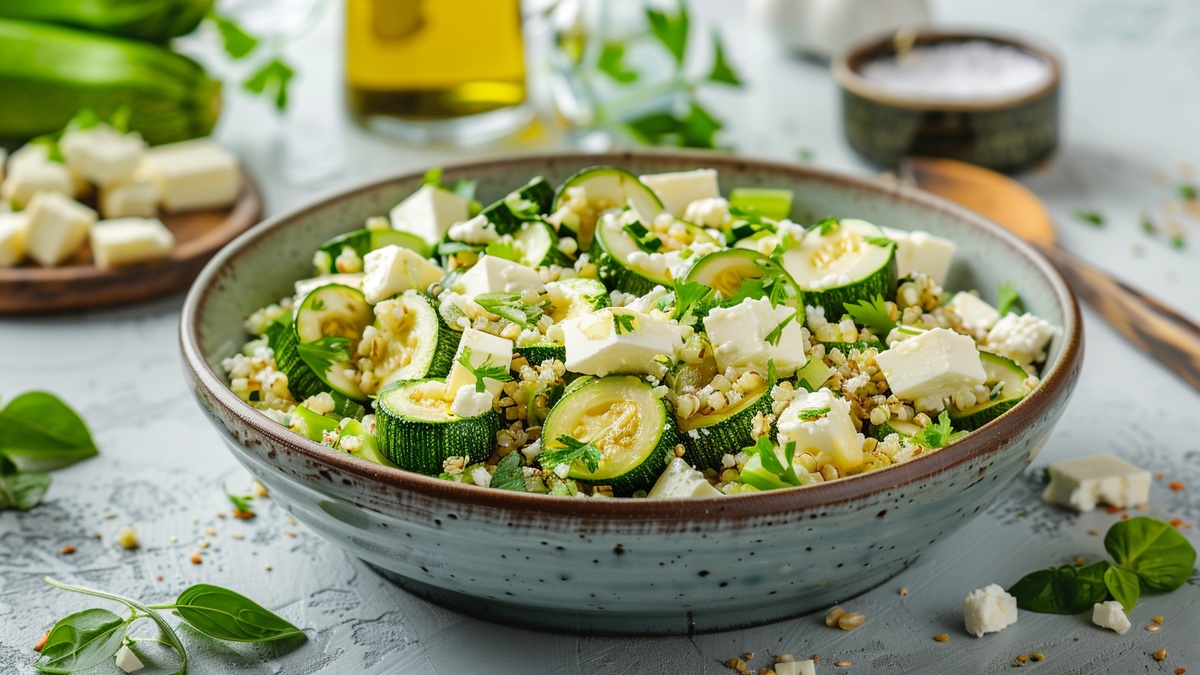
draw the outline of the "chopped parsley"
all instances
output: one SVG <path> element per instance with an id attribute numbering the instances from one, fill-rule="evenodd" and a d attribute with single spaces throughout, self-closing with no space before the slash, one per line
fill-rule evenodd
<path id="1" fill-rule="evenodd" d="M 791 229 L 787 229 L 780 235 L 780 239 L 770 254 L 772 258 L 777 258 L 787 252 L 798 243 Z"/>
<path id="2" fill-rule="evenodd" d="M 1011 311 L 1018 308 L 1023 309 L 1022 300 L 1017 292 L 1013 283 L 1008 281 L 1000 283 L 998 291 L 998 297 L 997 310 L 1001 316 L 1005 316 Z"/>
<path id="3" fill-rule="evenodd" d="M 612 313 L 614 329 L 618 335 L 632 332 L 635 330 L 634 327 L 635 316 L 631 314 L 624 314 Z"/>
<path id="4" fill-rule="evenodd" d="M 822 418 L 831 412 L 831 407 L 824 407 L 822 408 L 803 410 L 799 411 L 798 415 L 800 419 L 807 421 L 814 421 Z"/>
<path id="5" fill-rule="evenodd" d="M 231 493 L 226 489 L 224 484 L 222 484 L 222 489 L 228 499 L 234 508 L 235 514 L 253 514 L 253 505 L 250 503 L 253 499 L 253 495 L 236 495 Z"/>
<path id="6" fill-rule="evenodd" d="M 520 296 L 515 293 L 486 293 L 477 295 L 474 301 L 489 312 L 519 325 L 527 329 L 532 329 L 543 314 L 542 305 L 528 305 L 522 302 Z"/>
<path id="7" fill-rule="evenodd" d="M 662 241 L 660 237 L 652 233 L 639 221 L 635 221 L 624 226 L 622 230 L 632 238 L 639 249 L 647 253 L 654 253 L 658 252 L 662 245 Z"/>
<path id="8" fill-rule="evenodd" d="M 352 360 L 350 348 L 352 342 L 349 338 L 338 336 L 324 336 L 313 341 L 297 344 L 297 351 L 302 360 L 317 373 L 326 373 L 334 364 Z"/>
<path id="9" fill-rule="evenodd" d="M 472 366 L 471 361 L 472 351 L 470 347 L 464 347 L 462 355 L 458 358 L 458 363 L 468 370 L 476 379 L 475 388 L 477 393 L 482 393 L 486 391 L 485 378 L 503 382 L 513 381 L 508 368 L 491 363 L 491 354 L 478 366 Z"/>
<path id="10" fill-rule="evenodd" d="M 802 482 L 795 469 L 793 462 L 796 451 L 796 445 L 795 441 L 789 441 L 784 447 L 785 463 L 781 462 L 774 444 L 766 434 L 758 438 L 755 444 L 741 449 L 750 456 L 758 454 L 763 468 L 778 476 L 781 481 L 793 486 L 800 486 Z"/>
<path id="11" fill-rule="evenodd" d="M 822 237 L 829 236 L 836 232 L 840 227 L 840 221 L 832 216 L 829 216 L 813 225 L 811 229 L 817 229 Z"/>
<path id="12" fill-rule="evenodd" d="M 561 448 L 543 450 L 538 456 L 538 461 L 544 468 L 552 469 L 562 464 L 570 464 L 578 459 L 593 473 L 598 470 L 602 455 L 599 449 L 595 445 L 581 441 L 571 436 L 563 434 L 554 439 L 565 447 Z"/>
<path id="13" fill-rule="evenodd" d="M 794 282 L 780 264 L 771 258 L 761 260 L 755 260 L 755 265 L 763 272 L 761 277 L 744 279 L 741 285 L 734 295 L 722 304 L 728 307 L 737 305 L 747 298 L 756 299 L 765 298 L 769 300 L 773 308 L 778 306 L 787 300 L 798 297 L 798 290 Z"/>
<path id="14" fill-rule="evenodd" d="M 1156 234 L 1157 230 L 1152 220 L 1147 216 L 1143 215 L 1140 222 L 1141 228 L 1146 234 L 1152 235 Z"/>
<path id="15" fill-rule="evenodd" d="M 891 318 L 885 302 L 881 295 L 876 295 L 870 300 L 861 300 L 857 303 L 844 303 L 844 308 L 854 321 L 861 325 L 871 328 L 878 335 L 885 336 L 897 326 L 897 322 Z"/>
<path id="16" fill-rule="evenodd" d="M 1082 222 L 1099 228 L 1105 224 L 1105 219 L 1103 215 L 1098 212 L 1078 209 L 1073 212 L 1075 218 Z"/>
<path id="17" fill-rule="evenodd" d="M 875 246 L 885 248 L 894 245 L 895 242 L 886 236 L 871 236 L 863 238 L 867 243 Z"/>
<path id="18" fill-rule="evenodd" d="M 792 322 L 798 316 L 798 310 L 793 312 L 782 321 L 765 336 L 765 341 L 773 346 L 778 347 L 782 334 L 788 323 Z"/>
<path id="19" fill-rule="evenodd" d="M 1182 234 L 1176 233 L 1171 238 L 1171 246 L 1176 249 L 1181 250 L 1185 248 L 1185 240 Z"/>
<path id="20" fill-rule="evenodd" d="M 926 448 L 935 449 L 941 448 L 965 434 L 967 432 L 957 432 L 952 429 L 949 417 L 946 411 L 942 411 L 939 416 L 937 422 L 932 422 L 917 434 L 913 436 L 913 440 Z"/>
<path id="21" fill-rule="evenodd" d="M 674 282 L 675 296 L 675 305 L 671 318 L 677 320 L 681 325 L 694 326 L 699 322 L 701 315 L 718 304 L 720 296 L 719 292 L 696 281 L 683 283 L 677 278 Z"/>

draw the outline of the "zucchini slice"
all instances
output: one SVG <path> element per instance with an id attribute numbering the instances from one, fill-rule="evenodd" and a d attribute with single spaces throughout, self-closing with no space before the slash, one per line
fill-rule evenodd
<path id="1" fill-rule="evenodd" d="M 735 188 L 731 191 L 728 202 L 731 210 L 737 210 L 753 212 L 765 218 L 778 221 L 789 217 L 793 201 L 794 194 L 792 190 L 784 188 Z"/>
<path id="2" fill-rule="evenodd" d="M 358 355 L 371 363 L 362 377 L 361 388 L 367 395 L 376 393 L 390 383 L 399 380 L 413 380 L 432 377 L 445 377 L 450 370 L 462 333 L 451 329 L 440 317 L 435 300 L 417 290 L 408 290 L 396 298 L 382 301 L 375 306 L 373 330 L 366 332 L 358 347 Z"/>
<path id="3" fill-rule="evenodd" d="M 550 342 L 542 343 L 524 346 L 514 347 L 514 355 L 524 357 L 530 366 L 537 366 L 550 359 L 555 359 L 565 362 L 566 352 L 565 346 Z"/>
<path id="4" fill-rule="evenodd" d="M 430 258 L 433 253 L 433 246 L 417 235 L 403 231 L 388 229 L 360 229 L 331 239 L 322 244 L 314 255 L 313 263 L 317 274 L 362 273 L 362 259 L 367 253 L 390 245 L 394 245 L 414 251 L 423 258 Z"/>
<path id="5" fill-rule="evenodd" d="M 611 306 L 611 300 L 606 287 L 599 281 L 590 278 L 578 277 L 563 280 L 547 285 L 547 297 L 550 303 L 547 313 L 555 324 Z"/>
<path id="6" fill-rule="evenodd" d="M 328 387 L 351 399 L 362 401 L 367 399 L 356 380 L 357 370 L 353 360 L 353 354 L 365 328 L 373 321 L 374 313 L 361 291 L 347 286 L 332 284 L 312 290 L 296 308 L 293 321 L 293 327 L 298 341 L 297 350 L 300 357 Z"/>
<path id="7" fill-rule="evenodd" d="M 718 469 L 725 454 L 737 454 L 742 448 L 755 444 L 751 434 L 754 419 L 758 414 L 769 415 L 772 411 L 771 389 L 775 386 L 775 381 L 767 381 L 761 389 L 748 393 L 736 404 L 716 413 L 704 415 L 696 414 L 678 422 L 687 451 L 686 458 L 695 466 L 702 469 L 709 468 Z"/>
<path id="8" fill-rule="evenodd" d="M 572 266 L 571 258 L 558 248 L 559 238 L 551 225 L 541 220 L 534 222 L 524 223 L 519 231 L 513 235 L 514 242 L 521 255 L 520 263 L 533 268 L 544 266 L 557 265 L 564 267 Z"/>
<path id="9" fill-rule="evenodd" d="M 607 287 L 636 295 L 644 295 L 660 285 L 670 289 L 672 285 L 672 277 L 661 254 L 644 251 L 632 234 L 625 230 L 627 219 L 619 217 L 601 218 L 595 229 L 595 234 L 590 251 L 592 260 L 597 266 L 598 275 Z M 645 263 L 629 261 L 633 253 L 648 253 L 655 266 Z"/>
<path id="10" fill-rule="evenodd" d="M 396 465 L 389 460 L 380 452 L 376 437 L 365 429 L 360 421 L 352 420 L 342 428 L 337 440 L 334 444 L 334 448 L 348 452 L 355 456 L 380 465 L 396 468 Z"/>
<path id="11" fill-rule="evenodd" d="M 878 441 L 882 441 L 892 434 L 897 434 L 902 438 L 910 438 L 917 435 L 922 431 L 922 427 L 911 421 L 904 421 L 893 418 L 875 428 L 874 435 Z"/>
<path id="12" fill-rule="evenodd" d="M 567 436 L 596 447 L 602 455 L 596 471 L 591 471 L 578 459 L 571 464 L 567 477 L 589 485 L 610 485 L 616 495 L 626 496 L 640 490 L 648 490 L 662 473 L 680 441 L 675 421 L 665 402 L 653 395 L 651 385 L 640 378 L 629 376 L 610 376 L 588 381 L 563 397 L 551 410 L 544 424 L 542 435 L 545 450 L 566 448 L 557 438 Z"/>
<path id="13" fill-rule="evenodd" d="M 747 280 L 769 277 L 773 283 L 782 283 L 786 297 L 798 299 L 799 287 L 785 269 L 772 259 L 753 250 L 739 249 L 728 249 L 704 255 L 691 267 L 685 278 L 685 282 L 697 282 L 716 290 L 726 299 L 734 298 L 742 288 Z M 802 304 L 797 319 L 801 324 L 804 320 Z M 764 289 L 769 293 L 771 289 Z"/>
<path id="14" fill-rule="evenodd" d="M 522 187 L 483 209 L 480 213 L 495 226 L 496 232 L 501 235 L 511 234 L 519 230 L 525 222 L 539 220 L 541 215 L 549 213 L 555 196 L 554 190 L 542 176 L 536 176 Z"/>
<path id="15" fill-rule="evenodd" d="M 818 224 L 808 231 L 799 243 L 783 254 L 783 266 L 800 287 L 805 305 L 823 307 L 828 321 L 839 320 L 845 313 L 844 305 L 881 296 L 886 299 L 894 297 L 896 281 L 895 243 L 886 237 L 880 228 L 864 220 L 846 219 L 840 221 L 828 220 Z"/>
<path id="16" fill-rule="evenodd" d="M 950 406 L 948 412 L 953 427 L 960 431 L 972 431 L 981 427 L 1010 409 L 1032 391 L 1025 383 L 1029 375 L 1022 367 L 1010 359 L 988 352 L 980 351 L 980 359 L 987 377 L 985 384 L 990 390 L 995 392 L 989 400 L 962 410 Z"/>
<path id="17" fill-rule="evenodd" d="M 776 474 L 763 466 L 761 456 L 757 453 L 750 456 L 740 472 L 737 481 L 754 487 L 760 490 L 769 490 L 789 488 L 795 486 L 783 480 Z M 802 464 L 794 459 L 792 465 L 801 485 L 809 485 L 812 481 L 811 476 Z M 785 463 L 786 459 L 777 451 L 777 456 L 781 464 Z"/>
<path id="18" fill-rule="evenodd" d="M 288 417 L 288 425 L 291 430 L 319 443 L 323 443 L 326 433 L 332 434 L 338 430 L 339 421 L 312 411 L 301 404 L 295 407 Z"/>
<path id="19" fill-rule="evenodd" d="M 326 386 L 301 358 L 297 348 L 299 341 L 293 328 L 291 315 L 285 314 L 269 324 L 266 331 L 269 346 L 274 352 L 276 368 L 287 377 L 287 387 L 295 400 L 300 401 L 327 390 Z"/>
<path id="20" fill-rule="evenodd" d="M 482 462 L 492 454 L 502 420 L 492 407 L 475 417 L 459 417 L 450 410 L 451 402 L 445 397 L 446 383 L 439 379 L 423 379 L 412 381 L 398 381 L 379 393 L 377 423 L 378 446 L 384 456 L 401 468 L 428 475 L 439 475 L 443 470 L 443 462 L 450 457 L 465 457 L 468 463 Z"/>
<path id="21" fill-rule="evenodd" d="M 605 210 L 630 206 L 643 218 L 652 219 L 664 210 L 663 204 L 656 194 L 633 174 L 625 170 L 609 166 L 596 166 L 582 169 L 567 179 L 560 187 L 555 197 L 554 208 L 557 216 L 572 200 L 572 189 L 582 189 L 583 208 L 571 208 L 562 214 L 560 220 L 562 227 L 576 236 L 581 249 L 586 249 L 592 239 L 599 216 Z"/>

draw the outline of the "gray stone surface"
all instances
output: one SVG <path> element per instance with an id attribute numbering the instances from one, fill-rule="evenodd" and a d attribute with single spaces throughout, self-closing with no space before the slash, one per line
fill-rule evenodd
<path id="1" fill-rule="evenodd" d="M 89 420 L 102 455 L 57 473 L 45 504 L 28 513 L 0 512 L 0 673 L 31 673 L 32 646 L 57 618 L 91 605 L 89 599 L 45 586 L 45 574 L 161 603 L 197 581 L 241 590 L 307 631 L 307 643 L 282 647 L 217 644 L 183 630 L 193 673 L 726 673 L 721 661 L 751 651 L 753 668 L 768 665 L 774 653 L 822 654 L 818 673 L 841 672 L 832 661 L 851 660 L 850 672 L 970 673 L 1007 671 L 1016 654 L 1042 651 L 1041 673 L 1156 673 L 1200 669 L 1200 578 L 1169 596 L 1145 596 L 1131 616 L 1135 628 L 1123 636 L 1094 627 L 1084 618 L 1023 613 L 1015 627 L 975 640 L 962 629 L 961 601 L 970 590 L 994 582 L 1007 585 L 1032 569 L 1103 555 L 1101 533 L 1118 517 L 1102 511 L 1078 517 L 1040 502 L 1038 468 L 1043 462 L 1107 450 L 1187 485 L 1181 493 L 1155 481 L 1151 515 L 1200 523 L 1200 442 L 1194 436 L 1198 395 L 1127 344 L 1093 314 L 1087 312 L 1087 360 L 1076 397 L 1032 470 L 968 527 L 929 549 L 916 564 L 882 587 L 843 604 L 868 616 L 865 627 L 848 633 L 826 628 L 818 614 L 747 630 L 683 638 L 624 639 L 545 634 L 473 620 L 416 599 L 296 524 L 271 500 L 261 500 L 254 521 L 223 519 L 222 481 L 240 492 L 250 484 L 190 397 L 177 352 L 179 296 L 125 309 L 53 317 L 0 319 L 0 396 L 41 388 L 59 393 Z M 1052 207 L 1066 247 L 1200 320 L 1200 266 L 1194 265 L 1200 238 L 1177 251 L 1139 231 L 1139 213 L 1159 213 L 1200 152 L 1200 8 L 1188 0 L 1102 0 L 1048 3 L 1035 0 L 934 2 L 938 17 L 950 23 L 988 25 L 1038 34 L 1066 55 L 1065 147 L 1048 169 L 1023 177 Z M 338 86 L 339 25 L 332 19 L 293 48 L 300 72 L 291 112 L 283 119 L 230 89 L 219 137 L 242 155 L 265 189 L 271 213 L 375 176 L 462 158 L 562 143 L 548 130 L 471 151 L 413 150 L 359 132 L 341 114 Z M 717 93 L 712 101 L 731 121 L 731 139 L 743 153 L 785 159 L 811 148 L 819 165 L 867 173 L 841 141 L 834 87 L 821 67 L 782 55 L 732 3 L 696 2 L 698 15 L 722 25 L 731 54 L 752 85 L 744 94 Z M 125 552 L 113 540 L 118 527 L 137 526 L 143 548 Z M 1077 207 L 1103 211 L 1109 222 L 1097 230 L 1070 217 Z M 154 651 L 161 672 L 172 672 L 172 656 Z M 1174 217 L 1192 234 L 1200 223 L 1182 212 Z M 1166 620 L 1160 633 L 1142 630 L 1155 614 Z M 187 557 L 204 542 L 211 542 L 197 567 Z M 1162 665 L 1149 656 L 1161 647 L 1170 654 Z M 73 556 L 58 554 L 67 543 L 78 548 Z M 930 639 L 943 631 L 951 636 L 945 644 Z"/>

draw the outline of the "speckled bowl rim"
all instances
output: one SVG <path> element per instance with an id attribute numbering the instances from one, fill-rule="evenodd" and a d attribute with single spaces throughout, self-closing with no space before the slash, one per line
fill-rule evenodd
<path id="1" fill-rule="evenodd" d="M 265 234 L 283 227 L 311 210 L 354 199 L 390 183 L 419 178 L 424 171 L 408 172 L 323 198 L 265 220 L 226 246 L 206 265 L 189 291 L 181 314 L 180 341 L 185 365 L 194 379 L 224 410 L 271 443 L 366 481 L 376 481 L 390 487 L 472 507 L 529 511 L 595 521 L 618 517 L 624 521 L 713 523 L 759 518 L 849 502 L 926 479 L 968 461 L 1003 451 L 1005 439 L 1028 427 L 1071 390 L 1082 360 L 1082 320 L 1076 299 L 1061 276 L 1041 254 L 997 224 L 941 198 L 906 185 L 791 164 L 706 152 L 652 150 L 595 154 L 574 152 L 522 154 L 444 165 L 444 175 L 453 178 L 508 165 L 554 160 L 617 165 L 643 157 L 727 170 L 761 169 L 793 177 L 797 181 L 815 180 L 863 190 L 938 211 L 984 231 L 1028 260 L 1049 285 L 1063 313 L 1062 342 L 1057 359 L 1045 370 L 1041 384 L 1030 395 L 1000 417 L 947 448 L 904 463 L 850 477 L 806 487 L 706 499 L 584 499 L 494 490 L 451 482 L 370 463 L 299 436 L 267 418 L 232 393 L 221 375 L 212 371 L 200 349 L 199 325 L 212 284 L 222 269 Z"/>
<path id="2" fill-rule="evenodd" d="M 896 31 L 859 41 L 837 55 L 832 64 L 833 75 L 841 88 L 880 104 L 905 109 L 924 111 L 980 112 L 1007 109 L 1044 97 L 1060 87 L 1062 71 L 1059 57 L 1048 47 L 1041 44 L 1033 38 L 983 29 L 953 29 L 922 27 L 914 29 L 915 44 L 980 40 L 1016 47 L 1040 59 L 1051 68 L 1051 77 L 1045 84 L 1032 91 L 1018 95 L 975 103 L 952 100 L 910 97 L 891 92 L 868 81 L 859 74 L 857 67 L 867 54 L 876 51 L 890 43 L 896 35 Z"/>

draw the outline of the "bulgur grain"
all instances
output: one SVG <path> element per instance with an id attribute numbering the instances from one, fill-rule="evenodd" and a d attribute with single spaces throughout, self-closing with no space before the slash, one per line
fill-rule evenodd
<path id="1" fill-rule="evenodd" d="M 942 633 L 934 636 L 933 637 L 934 640 L 940 642 L 948 642 L 950 638 L 947 633 Z"/>
<path id="2" fill-rule="evenodd" d="M 70 555 L 76 553 L 76 547 L 71 545 L 64 545 L 60 550 L 60 554 L 65 555 Z"/>
<path id="3" fill-rule="evenodd" d="M 837 624 L 840 629 L 848 631 L 853 630 L 863 625 L 866 619 L 865 615 L 858 613 L 846 613 L 839 617 Z"/>
<path id="4" fill-rule="evenodd" d="M 839 606 L 835 606 L 829 610 L 824 620 L 827 627 L 832 627 L 838 626 L 839 619 L 847 613 Z"/>
<path id="5" fill-rule="evenodd" d="M 1165 648 L 1161 648 L 1154 652 L 1152 656 L 1154 660 L 1161 662 L 1167 658 L 1167 652 Z"/>

